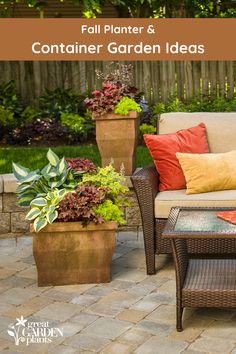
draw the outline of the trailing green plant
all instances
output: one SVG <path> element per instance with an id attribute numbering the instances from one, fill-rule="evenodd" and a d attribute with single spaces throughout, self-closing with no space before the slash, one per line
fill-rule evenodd
<path id="1" fill-rule="evenodd" d="M 141 112 L 142 110 L 139 104 L 135 102 L 135 100 L 128 97 L 122 97 L 120 101 L 117 104 L 114 110 L 114 113 L 122 115 L 127 115 L 130 111 L 134 111 Z"/>

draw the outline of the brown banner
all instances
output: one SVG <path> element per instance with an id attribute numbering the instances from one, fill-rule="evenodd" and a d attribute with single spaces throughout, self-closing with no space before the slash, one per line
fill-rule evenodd
<path id="1" fill-rule="evenodd" d="M 236 47 L 234 41 L 236 30 L 236 19 L 117 19 L 94 19 L 90 20 L 82 19 L 0 19 L 0 60 L 119 60 L 236 60 Z"/>

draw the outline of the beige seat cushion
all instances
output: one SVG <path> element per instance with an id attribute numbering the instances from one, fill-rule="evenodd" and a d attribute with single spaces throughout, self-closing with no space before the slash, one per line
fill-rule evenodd
<path id="1" fill-rule="evenodd" d="M 232 190 L 220 191 L 205 193 L 186 195 L 186 190 L 166 191 L 158 193 L 155 199 L 155 218 L 167 218 L 169 214 L 171 207 L 177 206 L 198 207 L 235 207 L 236 210 L 236 190 Z"/>

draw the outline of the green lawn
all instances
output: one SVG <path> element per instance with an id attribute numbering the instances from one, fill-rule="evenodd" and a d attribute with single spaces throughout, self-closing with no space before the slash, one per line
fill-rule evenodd
<path id="1" fill-rule="evenodd" d="M 48 147 L 9 147 L 5 148 L 0 148 L 0 174 L 12 172 L 12 161 L 16 162 L 26 167 L 33 169 L 41 168 L 47 163 L 46 154 Z M 82 157 L 87 158 L 92 160 L 95 164 L 100 165 L 101 161 L 97 146 L 93 145 L 88 145 L 86 146 L 63 146 L 53 147 L 52 150 L 60 157 Z M 137 167 L 144 166 L 150 164 L 152 160 L 148 151 L 145 146 L 139 146 L 137 152 Z"/>

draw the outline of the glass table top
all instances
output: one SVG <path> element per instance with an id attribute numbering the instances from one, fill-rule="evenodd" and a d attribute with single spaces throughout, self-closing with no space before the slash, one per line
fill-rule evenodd
<path id="1" fill-rule="evenodd" d="M 176 222 L 173 229 L 174 232 L 202 232 L 225 233 L 231 233 L 236 232 L 236 226 L 217 217 L 217 214 L 220 210 L 190 210 L 180 208 Z"/>

